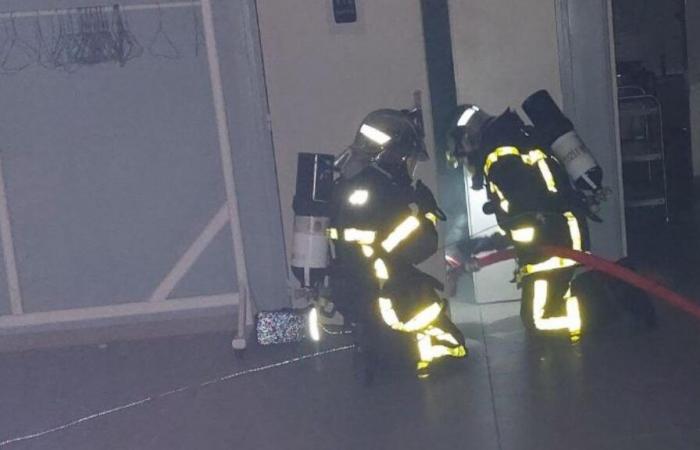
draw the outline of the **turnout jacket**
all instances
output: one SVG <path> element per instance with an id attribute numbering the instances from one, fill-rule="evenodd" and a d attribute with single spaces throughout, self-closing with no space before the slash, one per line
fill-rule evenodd
<path id="1" fill-rule="evenodd" d="M 352 310 L 374 310 L 378 298 L 390 298 L 400 321 L 408 320 L 425 306 L 440 300 L 434 290 L 443 288 L 441 283 L 414 266 L 436 253 L 438 240 L 434 214 L 437 206 L 431 192 L 419 181 L 414 186 L 408 176 L 398 179 L 376 165 L 370 165 L 350 179 L 341 179 L 335 187 L 332 203 L 330 237 L 334 242 L 335 256 L 331 274 L 334 298 L 341 298 L 340 306 Z"/>
<path id="2" fill-rule="evenodd" d="M 487 130 L 482 148 L 482 166 L 484 183 L 489 201 L 488 209 L 496 215 L 497 223 L 513 242 L 524 275 L 535 272 L 572 266 L 573 261 L 543 255 L 537 248 L 542 245 L 563 246 L 577 250 L 588 250 L 588 233 L 584 214 L 578 212 L 576 196 L 568 176 L 563 167 L 553 155 L 533 143 L 535 139 L 528 139 L 518 128 L 514 129 L 506 114 L 498 117 Z"/>

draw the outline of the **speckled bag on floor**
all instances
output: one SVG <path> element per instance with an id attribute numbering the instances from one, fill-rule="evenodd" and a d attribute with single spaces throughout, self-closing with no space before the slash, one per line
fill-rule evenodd
<path id="1" fill-rule="evenodd" d="M 280 344 L 285 343 L 298 342 L 304 339 L 306 335 L 306 319 L 303 311 L 288 309 L 283 309 L 276 311 L 263 311 L 258 313 L 256 317 L 256 331 L 258 343 L 262 345 Z"/>

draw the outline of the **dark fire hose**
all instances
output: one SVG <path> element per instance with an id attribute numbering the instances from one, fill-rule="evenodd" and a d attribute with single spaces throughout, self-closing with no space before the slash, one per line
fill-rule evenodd
<path id="1" fill-rule="evenodd" d="M 645 291 L 655 297 L 661 299 L 699 319 L 700 319 L 700 305 L 691 299 L 681 295 L 656 282 L 643 277 L 633 271 L 605 259 L 586 253 L 563 247 L 543 246 L 542 249 L 545 254 L 551 256 L 556 256 L 573 260 L 582 264 L 594 270 L 605 273 L 626 283 Z M 515 250 L 507 249 L 476 258 L 480 267 L 485 267 L 496 263 L 515 258 Z"/>

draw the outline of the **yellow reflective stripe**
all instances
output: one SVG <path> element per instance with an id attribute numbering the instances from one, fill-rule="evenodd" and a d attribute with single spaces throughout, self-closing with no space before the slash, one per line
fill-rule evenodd
<path id="1" fill-rule="evenodd" d="M 438 219 L 436 215 L 430 212 L 428 213 L 426 213 L 425 216 L 429 221 L 433 223 L 433 225 L 437 225 L 437 223 Z"/>
<path id="2" fill-rule="evenodd" d="M 430 355 L 431 359 L 434 359 L 446 356 L 448 356 L 451 354 L 450 349 L 444 346 L 440 345 L 431 345 L 430 351 Z"/>
<path id="3" fill-rule="evenodd" d="M 449 347 L 441 345 L 432 345 L 430 337 L 421 334 L 418 339 L 418 348 L 421 362 L 420 360 L 418 367 L 426 367 L 428 363 L 435 359 L 440 358 L 445 356 L 462 357 L 466 356 L 466 347 L 459 345 L 455 347 Z M 421 365 L 422 363 L 426 365 Z"/>
<path id="4" fill-rule="evenodd" d="M 556 184 L 553 176 L 545 160 L 540 160 L 537 164 L 544 179 L 548 189 L 551 192 L 557 192 Z"/>
<path id="5" fill-rule="evenodd" d="M 547 157 L 545 153 L 542 150 L 536 149 L 531 151 L 526 155 L 522 156 L 524 162 L 530 165 L 537 165 L 548 189 L 551 192 L 557 192 L 556 183 L 549 167 L 546 161 Z"/>
<path id="6" fill-rule="evenodd" d="M 429 329 L 426 334 L 422 333 L 417 333 L 417 343 L 420 360 L 417 365 L 418 369 L 422 369 L 427 368 L 432 360 L 446 356 L 459 357 L 463 357 L 467 355 L 467 351 L 465 347 L 461 345 L 449 334 L 437 329 Z M 434 345 L 433 346 L 431 336 L 441 332 L 440 336 L 449 336 L 451 346 L 440 345 L 442 344 Z"/>
<path id="7" fill-rule="evenodd" d="M 456 346 L 460 343 L 450 334 L 437 327 L 431 327 L 425 332 L 429 335 L 434 337 L 438 339 L 449 343 Z"/>
<path id="8" fill-rule="evenodd" d="M 546 161 L 547 157 L 545 153 L 542 150 L 536 149 L 531 151 L 526 155 L 522 155 L 522 158 L 525 163 L 531 165 L 537 165 L 549 191 L 552 192 L 557 192 L 556 182 Z"/>
<path id="9" fill-rule="evenodd" d="M 501 227 L 497 225 L 496 228 L 495 233 L 499 234 L 503 236 L 507 236 L 507 235 L 506 231 L 501 228 Z"/>
<path id="10" fill-rule="evenodd" d="M 500 205 L 501 209 L 505 212 L 509 212 L 509 202 L 505 197 L 501 190 L 499 189 L 497 185 L 491 182 L 490 185 L 491 192 L 495 193 L 499 198 L 500 200 Z"/>
<path id="11" fill-rule="evenodd" d="M 500 147 L 491 152 L 487 157 L 484 168 L 484 172 L 488 175 L 491 165 L 495 163 L 500 157 L 508 155 L 521 155 L 517 148 L 508 146 L 505 147 Z"/>
<path id="12" fill-rule="evenodd" d="M 450 356 L 457 357 L 464 357 L 468 354 L 467 353 L 466 347 L 459 345 L 458 347 L 454 348 L 448 348 L 448 353 L 449 351 Z"/>
<path id="13" fill-rule="evenodd" d="M 378 300 L 381 314 L 382 318 L 386 324 L 395 329 L 400 329 L 401 323 L 398 318 L 393 308 L 392 302 L 389 298 L 380 297 Z"/>
<path id="14" fill-rule="evenodd" d="M 422 334 L 418 334 L 417 339 L 418 348 L 419 352 L 419 356 L 422 363 L 427 363 L 432 361 L 433 357 L 432 347 L 430 337 L 426 335 Z M 420 362 L 419 367 L 421 367 Z M 427 364 L 424 366 L 423 367 L 427 366 Z"/>
<path id="15" fill-rule="evenodd" d="M 549 331 L 565 329 L 569 329 L 569 320 L 567 316 L 559 316 L 561 317 L 539 318 L 535 320 L 535 325 L 538 330 Z"/>
<path id="16" fill-rule="evenodd" d="M 336 228 L 328 228 L 327 231 L 327 235 L 329 239 L 336 240 L 339 238 L 338 231 Z"/>
<path id="17" fill-rule="evenodd" d="M 374 262 L 374 266 L 376 277 L 381 280 L 388 280 L 389 276 L 388 270 L 382 258 L 378 259 Z"/>
<path id="18" fill-rule="evenodd" d="M 571 333 L 579 333 L 581 329 L 582 324 L 580 315 L 578 299 L 575 297 L 571 297 L 567 299 L 566 308 L 569 321 L 568 327 Z"/>
<path id="19" fill-rule="evenodd" d="M 525 155 L 521 155 L 524 162 L 530 165 L 534 165 L 541 161 L 546 160 L 546 155 L 543 151 L 538 149 L 534 149 L 529 152 Z"/>
<path id="20" fill-rule="evenodd" d="M 523 269 L 523 274 L 529 274 L 563 268 L 574 266 L 576 263 L 575 261 L 564 258 L 558 257 L 552 257 L 547 260 L 541 263 L 535 264 L 530 264 L 526 265 Z"/>
<path id="21" fill-rule="evenodd" d="M 348 198 L 349 203 L 355 206 L 359 206 L 363 205 L 367 202 L 369 195 L 369 191 L 362 189 L 358 189 L 353 192 Z"/>
<path id="22" fill-rule="evenodd" d="M 461 345 L 454 347 L 449 347 L 441 345 L 433 345 L 432 347 L 433 357 L 436 358 L 444 356 L 461 357 L 466 356 L 466 348 Z"/>
<path id="23" fill-rule="evenodd" d="M 517 242 L 529 243 L 533 241 L 535 234 L 535 229 L 532 227 L 524 227 L 526 228 L 515 229 L 511 231 L 512 239 Z"/>
<path id="24" fill-rule="evenodd" d="M 442 309 L 442 305 L 436 302 L 421 311 L 403 325 L 402 330 L 408 332 L 420 330 L 426 327 L 436 320 Z"/>
<path id="25" fill-rule="evenodd" d="M 431 336 L 437 337 L 438 336 L 445 332 L 436 327 L 431 327 L 426 330 L 423 332 Z"/>
<path id="26" fill-rule="evenodd" d="M 417 369 L 419 370 L 427 368 L 429 366 L 429 362 L 427 361 L 419 361 L 417 364 Z M 429 375 L 419 375 L 419 378 L 424 378 L 428 376 Z M 420 346 L 419 349 L 420 351 Z"/>
<path id="27" fill-rule="evenodd" d="M 485 175 L 488 175 L 490 168 L 501 156 L 510 155 L 516 155 L 520 156 L 524 163 L 532 166 L 537 165 L 550 192 L 557 192 L 556 183 L 549 167 L 546 162 L 547 156 L 542 150 L 536 149 L 531 151 L 524 155 L 519 152 L 517 148 L 513 147 L 499 147 L 487 156 L 484 168 Z M 499 196 L 503 201 L 503 196 Z"/>
<path id="28" fill-rule="evenodd" d="M 316 308 L 312 308 L 309 312 L 308 319 L 308 327 L 309 337 L 314 341 L 318 342 L 320 339 L 320 330 L 318 317 L 318 313 Z"/>
<path id="29" fill-rule="evenodd" d="M 568 328 L 567 324 L 568 322 L 567 317 L 555 317 L 544 319 L 544 308 L 546 304 L 548 292 L 548 282 L 545 280 L 536 280 L 534 284 L 533 312 L 533 316 L 535 327 L 540 330 L 557 330 L 559 329 Z"/>
<path id="30" fill-rule="evenodd" d="M 567 220 L 568 225 L 572 242 L 572 248 L 578 251 L 582 251 L 582 239 L 578 221 L 574 215 L 570 212 L 565 212 L 564 215 Z"/>
<path id="31" fill-rule="evenodd" d="M 581 321 L 577 297 L 571 297 L 566 300 L 567 316 L 544 318 L 544 308 L 546 304 L 548 291 L 548 282 L 545 280 L 536 280 L 534 284 L 533 313 L 534 324 L 537 329 L 548 331 L 554 330 L 567 329 L 573 334 L 579 333 L 581 328 Z"/>
<path id="32" fill-rule="evenodd" d="M 408 216 L 402 223 L 397 226 L 381 244 L 384 249 L 388 252 L 390 252 L 420 226 L 419 220 L 414 216 Z"/>
<path id="33" fill-rule="evenodd" d="M 368 245 L 362 245 L 361 248 L 364 255 L 368 258 L 369 258 L 374 255 L 374 251 L 372 247 Z"/>
<path id="34" fill-rule="evenodd" d="M 352 228 L 344 229 L 344 237 L 345 241 L 352 242 L 357 242 L 361 244 L 371 244 L 374 242 L 376 233 L 370 230 L 360 230 Z"/>
<path id="35" fill-rule="evenodd" d="M 548 282 L 545 280 L 535 280 L 534 285 L 533 308 L 533 318 L 535 322 L 544 315 L 544 307 L 546 303 L 547 296 L 548 290 Z"/>
<path id="36" fill-rule="evenodd" d="M 379 299 L 380 312 L 384 321 L 393 329 L 406 332 L 414 332 L 427 327 L 437 318 L 442 308 L 440 304 L 434 303 L 424 309 L 410 320 L 405 323 L 400 322 L 390 299 L 381 296 Z"/>

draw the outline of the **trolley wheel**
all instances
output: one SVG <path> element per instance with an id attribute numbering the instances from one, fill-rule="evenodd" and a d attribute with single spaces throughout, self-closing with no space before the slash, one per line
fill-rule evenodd
<path id="1" fill-rule="evenodd" d="M 234 355 L 238 359 L 244 359 L 245 353 L 246 348 L 247 348 L 245 339 L 239 338 L 234 338 L 231 344 L 233 349 Z"/>

